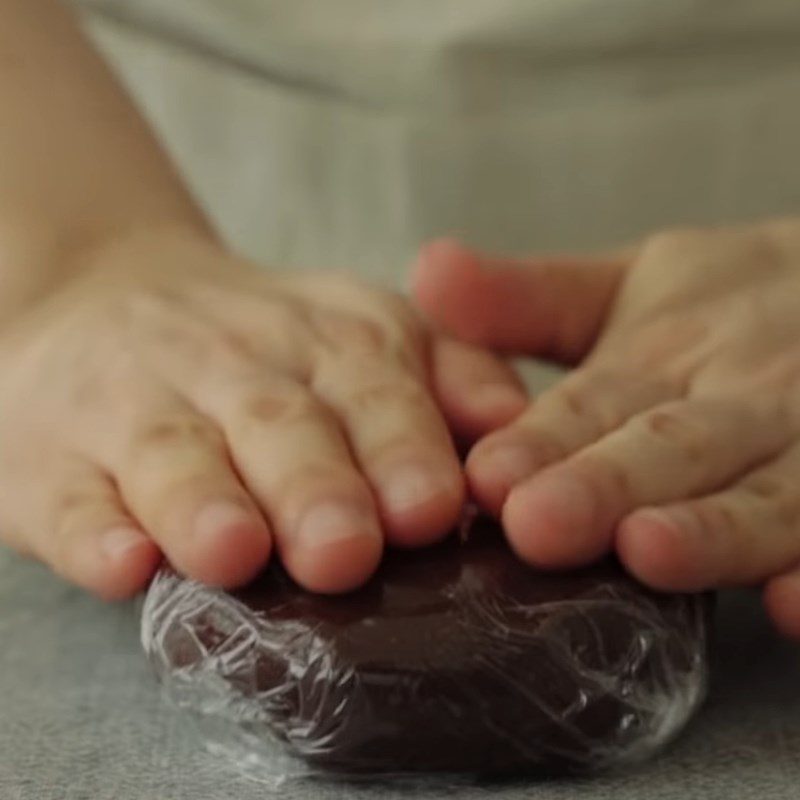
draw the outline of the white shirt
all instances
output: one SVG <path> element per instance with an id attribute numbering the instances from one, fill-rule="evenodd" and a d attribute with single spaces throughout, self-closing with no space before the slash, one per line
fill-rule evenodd
<path id="1" fill-rule="evenodd" d="M 665 225 L 713 223 L 800 210 L 800 3 L 791 0 L 435 0 L 100 0 L 90 28 L 141 101 L 198 193 L 232 239 L 258 258 L 283 265 L 352 266 L 393 282 L 420 241 L 444 233 L 457 233 L 478 246 L 510 252 L 616 244 Z"/>

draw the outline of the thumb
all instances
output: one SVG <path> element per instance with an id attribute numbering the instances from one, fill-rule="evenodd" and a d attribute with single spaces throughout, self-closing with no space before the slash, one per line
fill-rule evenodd
<path id="1" fill-rule="evenodd" d="M 491 258 L 476 254 L 452 240 L 442 239 L 425 246 L 412 269 L 411 288 L 417 303 L 433 324 L 460 339 L 492 349 L 551 358 L 564 363 L 575 363 L 588 353 L 600 332 L 632 257 L 623 253 L 603 259 L 585 256 L 514 259 Z"/>

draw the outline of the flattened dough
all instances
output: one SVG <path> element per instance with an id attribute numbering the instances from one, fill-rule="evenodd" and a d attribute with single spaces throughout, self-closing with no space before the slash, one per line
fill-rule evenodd
<path id="1" fill-rule="evenodd" d="M 612 560 L 569 575 L 534 571 L 514 558 L 495 524 L 479 519 L 466 537 L 453 535 L 445 544 L 417 552 L 390 552 L 378 574 L 364 589 L 345 597 L 317 597 L 297 588 L 276 565 L 249 587 L 233 595 L 202 587 L 163 570 L 152 584 L 143 613 L 143 644 L 172 697 L 201 716 L 219 718 L 229 751 L 256 749 L 267 762 L 279 749 L 314 769 L 349 773 L 452 772 L 483 775 L 540 774 L 599 770 L 650 756 L 677 734 L 700 704 L 706 689 L 708 597 L 656 594 L 643 589 Z"/>

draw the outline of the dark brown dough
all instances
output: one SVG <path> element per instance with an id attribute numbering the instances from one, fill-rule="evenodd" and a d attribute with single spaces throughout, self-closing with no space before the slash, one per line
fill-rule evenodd
<path id="1" fill-rule="evenodd" d="M 390 552 L 376 577 L 361 591 L 344 597 L 320 597 L 299 590 L 277 566 L 233 597 L 186 582 L 166 570 L 153 583 L 144 613 L 143 641 L 158 671 L 179 702 L 205 714 L 212 706 L 252 734 L 278 742 L 316 768 L 351 773 L 441 771 L 490 775 L 596 770 L 648 756 L 670 740 L 690 717 L 705 693 L 707 602 L 702 596 L 658 595 L 641 588 L 612 560 L 580 572 L 558 575 L 533 571 L 512 555 L 494 523 L 475 523 L 466 541 L 454 536 L 443 545 L 417 552 Z M 230 704 L 209 702 L 222 688 L 229 693 Z"/>

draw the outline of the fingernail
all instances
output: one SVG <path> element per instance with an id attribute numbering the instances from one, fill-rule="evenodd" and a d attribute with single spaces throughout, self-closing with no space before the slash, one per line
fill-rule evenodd
<path id="1" fill-rule="evenodd" d="M 110 529 L 103 534 L 101 544 L 102 549 L 106 556 L 115 560 L 121 558 L 130 550 L 147 540 L 146 534 L 134 528 L 124 526 Z"/>
<path id="2" fill-rule="evenodd" d="M 479 460 L 481 473 L 494 482 L 499 482 L 510 487 L 520 482 L 534 473 L 541 466 L 532 449 L 522 444 L 507 444 L 494 447 L 481 456 Z"/>
<path id="3" fill-rule="evenodd" d="M 314 506 L 303 515 L 298 526 L 298 542 L 304 546 L 313 547 L 366 535 L 380 537 L 381 531 L 374 516 L 361 508 L 343 503 L 328 502 Z"/>
<path id="4" fill-rule="evenodd" d="M 253 514 L 234 502 L 224 501 L 211 504 L 202 509 L 195 518 L 193 532 L 195 537 L 204 538 L 211 538 L 219 535 L 227 529 L 247 524 L 254 525 Z"/>
<path id="5" fill-rule="evenodd" d="M 386 505 L 393 511 L 402 512 L 416 507 L 435 498 L 445 495 L 454 495 L 458 490 L 456 484 L 447 476 L 423 466 L 404 466 L 398 468 L 390 475 L 382 493 Z"/>

